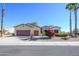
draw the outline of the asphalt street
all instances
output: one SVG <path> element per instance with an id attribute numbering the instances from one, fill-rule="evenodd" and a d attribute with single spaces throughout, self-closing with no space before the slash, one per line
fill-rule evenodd
<path id="1" fill-rule="evenodd" d="M 15 45 L 16 46 L 11 45 L 13 46 L 7 46 L 9 45 L 5 46 L 0 46 L 0 56 L 79 56 L 79 46 L 21 46 L 23 45 L 19 46 Z"/>

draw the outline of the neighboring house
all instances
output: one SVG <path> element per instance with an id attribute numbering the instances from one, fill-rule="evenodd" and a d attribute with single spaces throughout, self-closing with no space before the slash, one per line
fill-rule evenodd
<path id="1" fill-rule="evenodd" d="M 77 29 L 77 32 L 79 36 L 79 29 Z M 73 34 L 75 34 L 75 30 L 73 30 Z"/>
<path id="2" fill-rule="evenodd" d="M 29 24 L 22 24 L 15 26 L 15 35 L 18 36 L 31 36 L 29 35 L 37 36 L 41 35 L 41 32 L 40 27 L 35 24 L 31 23 L 27 23 Z"/>
<path id="3" fill-rule="evenodd" d="M 57 26 L 44 26 L 40 29 L 42 29 L 42 33 L 45 34 L 45 30 L 49 30 L 49 29 L 55 32 L 55 33 L 59 33 L 61 28 Z"/>
<path id="4" fill-rule="evenodd" d="M 15 29 L 14 31 L 14 28 L 6 28 L 5 34 L 10 33 L 14 33 Z"/>

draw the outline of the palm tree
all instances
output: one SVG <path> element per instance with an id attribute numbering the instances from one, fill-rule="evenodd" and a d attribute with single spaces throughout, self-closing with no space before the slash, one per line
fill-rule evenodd
<path id="1" fill-rule="evenodd" d="M 79 8 L 79 7 L 78 3 L 72 3 L 74 13 L 75 19 L 75 36 L 76 38 L 78 34 L 77 31 L 77 11 Z"/>
<path id="2" fill-rule="evenodd" d="M 66 5 L 66 9 L 70 11 L 70 16 L 69 16 L 70 18 L 69 22 L 70 20 L 70 36 L 72 36 L 72 21 L 71 16 L 72 8 L 72 4 L 70 3 Z"/>
<path id="3" fill-rule="evenodd" d="M 1 36 L 3 36 L 4 28 L 3 30 L 3 25 L 4 19 L 3 21 L 4 15 L 4 2 L 2 5 L 2 13 L 1 24 Z"/>

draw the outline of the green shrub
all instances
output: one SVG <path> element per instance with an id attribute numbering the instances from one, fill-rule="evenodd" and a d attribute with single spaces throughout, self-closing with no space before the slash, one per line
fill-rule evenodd
<path id="1" fill-rule="evenodd" d="M 68 40 L 70 38 L 66 37 L 62 37 L 63 40 Z"/>
<path id="2" fill-rule="evenodd" d="M 6 35 L 10 35 L 10 33 L 8 32 L 6 33 L 4 34 Z"/>
<path id="3" fill-rule="evenodd" d="M 69 35 L 66 33 L 58 33 L 54 36 L 61 37 L 67 37 Z"/>

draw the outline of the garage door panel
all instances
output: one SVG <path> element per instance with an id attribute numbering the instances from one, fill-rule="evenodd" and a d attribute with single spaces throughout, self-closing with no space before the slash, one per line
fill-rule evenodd
<path id="1" fill-rule="evenodd" d="M 17 30 L 17 36 L 30 36 L 30 30 Z"/>

